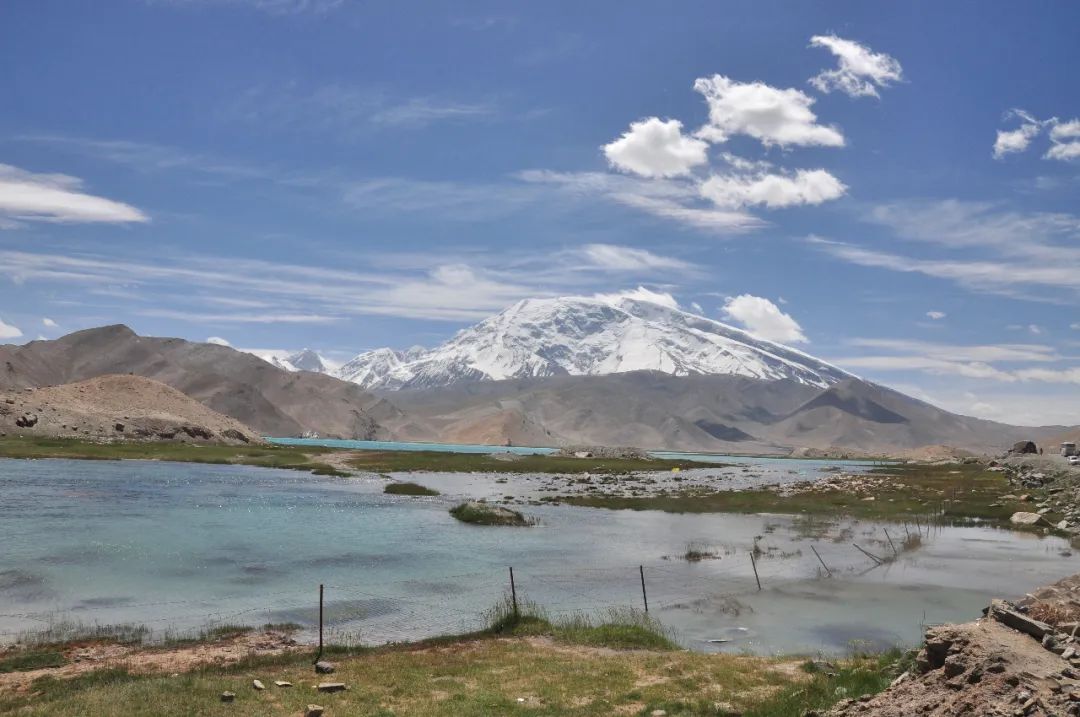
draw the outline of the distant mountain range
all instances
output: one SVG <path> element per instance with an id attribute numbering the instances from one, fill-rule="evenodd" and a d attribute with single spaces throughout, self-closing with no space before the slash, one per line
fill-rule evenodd
<path id="1" fill-rule="evenodd" d="M 982 452 L 998 452 L 1021 440 L 1074 434 L 1076 427 L 1025 428 L 960 416 L 859 378 L 814 357 L 732 327 L 664 305 L 638 300 L 571 297 L 522 301 L 432 349 L 379 350 L 362 353 L 334 372 L 314 350 L 258 356 L 220 345 L 138 336 L 125 326 L 109 326 L 18 346 L 0 346 L 0 389 L 55 385 L 110 374 L 130 373 L 161 381 L 266 435 L 295 436 L 314 433 L 326 437 L 533 445 L 600 444 L 697 451 L 786 453 L 800 448 L 894 454 L 939 445 Z"/>
<path id="2" fill-rule="evenodd" d="M 766 380 L 786 379 L 822 389 L 853 376 L 847 372 L 797 350 L 759 338 L 729 325 L 656 303 L 625 298 L 610 300 L 599 298 L 569 297 L 524 300 L 464 331 L 435 349 L 398 352 L 386 348 L 362 353 L 341 367 L 335 375 L 370 389 L 401 389 L 442 387 L 467 382 L 564 376 L 598 376 L 639 371 L 657 371 L 675 376 L 730 375 Z"/>

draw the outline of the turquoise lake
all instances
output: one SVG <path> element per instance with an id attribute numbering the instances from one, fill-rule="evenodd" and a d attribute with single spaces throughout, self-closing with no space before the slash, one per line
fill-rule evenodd
<path id="1" fill-rule="evenodd" d="M 426 474 L 409 478 L 436 486 L 445 494 L 434 499 L 385 496 L 381 477 L 327 478 L 300 472 L 249 467 L 130 461 L 0 460 L 0 640 L 65 619 L 91 624 L 142 623 L 161 634 L 219 623 L 299 622 L 311 638 L 320 583 L 325 585 L 330 634 L 371 644 L 475 628 L 508 588 L 508 567 L 513 565 L 520 597 L 534 601 L 554 616 L 642 605 L 639 566 L 643 566 L 651 613 L 676 631 L 681 642 L 692 649 L 773 652 L 844 652 L 854 640 L 881 645 L 917 642 L 924 624 L 974 618 L 992 596 L 1014 596 L 1078 570 L 1080 563 L 1065 540 L 988 528 L 937 528 L 922 534 L 922 546 L 879 568 L 852 547 L 852 542 L 883 555 L 888 549 L 884 532 L 903 537 L 905 526 L 846 520 L 825 523 L 800 517 L 615 511 L 559 506 L 529 506 L 523 509 L 541 522 L 534 529 L 488 528 L 459 524 L 446 511 L 459 500 L 492 490 L 489 479 L 478 475 Z M 719 558 L 690 564 L 680 559 L 689 543 L 706 544 Z M 758 592 L 748 554 L 756 538 L 765 553 L 757 563 L 763 588 Z M 827 578 L 809 546 L 815 546 L 834 574 Z M 508 478 L 526 485 L 530 476 Z"/>

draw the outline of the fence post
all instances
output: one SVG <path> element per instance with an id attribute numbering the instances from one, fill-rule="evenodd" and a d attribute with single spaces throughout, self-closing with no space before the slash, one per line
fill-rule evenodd
<path id="1" fill-rule="evenodd" d="M 510 581 L 512 597 L 513 612 L 516 619 L 518 616 L 518 604 L 516 596 L 516 588 L 514 576 L 513 567 L 510 565 L 509 570 Z"/>
<path id="2" fill-rule="evenodd" d="M 884 532 L 889 543 L 894 553 L 894 557 L 898 557 L 898 552 L 896 547 L 892 540 L 890 535 L 888 533 L 887 529 L 883 528 Z"/>
<path id="3" fill-rule="evenodd" d="M 318 653 L 315 661 L 316 663 L 320 661 L 323 653 L 324 645 L 323 629 L 324 625 L 324 585 L 320 583 L 319 588 L 319 642 Z"/>
<path id="4" fill-rule="evenodd" d="M 751 551 L 750 554 L 753 569 L 758 590 L 758 591 L 762 590 L 760 581 L 756 567 L 756 562 L 753 551 Z"/>
<path id="5" fill-rule="evenodd" d="M 643 570 L 643 565 L 639 565 L 639 572 L 641 584 L 642 593 L 644 605 L 644 610 L 646 614 L 649 612 L 646 588 Z"/>
<path id="6" fill-rule="evenodd" d="M 826 571 L 830 578 L 832 576 L 831 571 L 818 553 L 813 545 L 810 545 L 811 549 L 814 553 L 817 558 Z"/>

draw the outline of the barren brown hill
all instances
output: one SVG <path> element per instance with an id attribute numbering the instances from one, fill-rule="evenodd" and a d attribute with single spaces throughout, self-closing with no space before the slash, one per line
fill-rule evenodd
<path id="1" fill-rule="evenodd" d="M 417 438 L 428 437 L 422 426 L 414 424 L 390 402 L 372 395 L 356 385 L 321 374 L 306 372 L 289 373 L 252 355 L 227 347 L 178 339 L 139 336 L 126 326 L 114 325 L 76 332 L 52 341 L 34 341 L 22 346 L 0 345 L 0 390 L 71 383 L 109 374 L 134 374 L 163 382 L 220 413 L 236 419 L 264 435 L 297 436 L 313 431 L 325 437 L 356 439 L 387 439 L 393 434 Z"/>
<path id="2" fill-rule="evenodd" d="M 132 375 L 109 375 L 80 382 L 37 389 L 24 389 L 0 394 L 0 433 L 31 436 L 144 441 L 167 440 L 235 444 L 259 443 L 263 440 L 244 424 L 210 409 L 182 393 L 158 381 Z"/>

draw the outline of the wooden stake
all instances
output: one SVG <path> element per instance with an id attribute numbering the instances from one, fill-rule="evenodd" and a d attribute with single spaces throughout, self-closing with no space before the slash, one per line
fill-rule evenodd
<path id="1" fill-rule="evenodd" d="M 643 566 L 639 564 L 639 570 L 642 592 L 645 613 L 649 612 L 647 596 L 645 583 L 643 570 Z"/>
<path id="2" fill-rule="evenodd" d="M 751 550 L 750 554 L 751 560 L 756 582 L 757 582 L 757 587 L 759 591 L 762 589 L 757 569 L 756 568 L 756 561 L 753 553 Z"/>
<path id="3" fill-rule="evenodd" d="M 888 533 L 887 529 L 883 528 L 884 532 L 893 551 L 895 557 L 898 557 L 898 552 L 896 547 Z"/>
<path id="4" fill-rule="evenodd" d="M 821 557 L 818 553 L 813 545 L 810 545 L 811 549 L 814 553 L 817 558 L 826 571 L 830 578 L 832 575 L 831 571 Z"/>
<path id="5" fill-rule="evenodd" d="M 853 543 L 852 545 L 861 552 L 872 559 L 879 565 L 883 564 L 883 560 L 865 550 L 856 544 Z"/>

